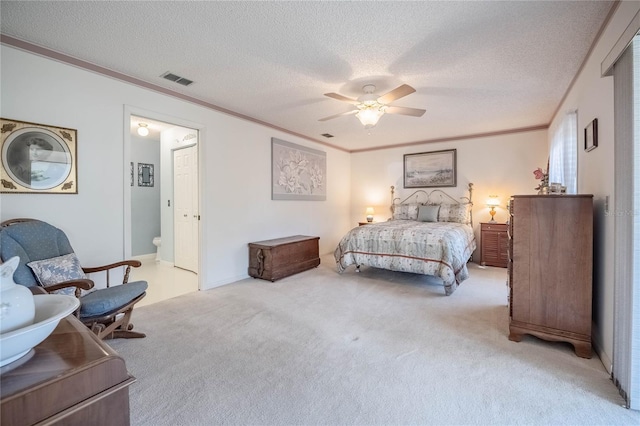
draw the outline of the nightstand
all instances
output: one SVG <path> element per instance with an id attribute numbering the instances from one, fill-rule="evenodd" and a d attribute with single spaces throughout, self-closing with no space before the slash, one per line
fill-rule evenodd
<path id="1" fill-rule="evenodd" d="M 366 224 L 378 223 L 374 221 L 375 222 L 371 222 L 363 221 L 365 222 L 360 221 L 362 222 L 358 222 L 359 226 L 368 225 Z"/>
<path id="2" fill-rule="evenodd" d="M 493 266 L 506 268 L 508 263 L 508 243 L 507 224 L 497 223 L 481 223 L 481 266 Z"/>

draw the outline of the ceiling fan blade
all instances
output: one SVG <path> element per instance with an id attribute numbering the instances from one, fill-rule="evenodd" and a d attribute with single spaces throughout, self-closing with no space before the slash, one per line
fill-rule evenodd
<path id="1" fill-rule="evenodd" d="M 356 105 L 359 103 L 356 99 L 352 99 L 336 93 L 326 93 L 325 96 L 341 101 L 347 102 Z"/>
<path id="2" fill-rule="evenodd" d="M 356 109 L 354 110 L 348 111 L 343 113 L 337 114 L 323 118 L 322 118 L 317 121 L 325 121 L 342 116 L 350 115 L 355 114 L 360 110 Z"/>
<path id="3" fill-rule="evenodd" d="M 426 112 L 426 110 L 406 107 L 391 106 L 387 106 L 384 113 L 395 114 L 399 114 L 420 117 Z"/>
<path id="4" fill-rule="evenodd" d="M 404 84 L 396 88 L 384 95 L 378 98 L 377 101 L 382 104 L 387 104 L 393 101 L 408 95 L 416 91 L 415 89 L 408 85 Z"/>

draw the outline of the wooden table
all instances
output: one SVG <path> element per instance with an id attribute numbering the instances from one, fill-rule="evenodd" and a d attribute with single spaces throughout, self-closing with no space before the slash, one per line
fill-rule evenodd
<path id="1" fill-rule="evenodd" d="M 73 315 L 62 319 L 51 335 L 22 358 L 0 368 L 1 425 L 13 426 L 41 424 L 88 425 L 130 425 L 128 386 L 136 380 L 127 371 L 124 360 L 112 349 L 98 338 Z"/>

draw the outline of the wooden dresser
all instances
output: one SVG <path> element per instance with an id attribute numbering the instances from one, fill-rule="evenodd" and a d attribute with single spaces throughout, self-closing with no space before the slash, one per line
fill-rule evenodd
<path id="1" fill-rule="evenodd" d="M 546 340 L 570 342 L 574 347 L 577 355 L 584 358 L 591 358 L 592 286 L 593 231 L 593 195 L 538 195 L 532 196 L 513 196 L 510 203 L 509 250 L 510 261 L 508 269 L 510 328 L 509 339 L 516 342 L 522 339 L 523 334 L 530 334 Z"/>
<path id="2" fill-rule="evenodd" d="M 129 387 L 136 380 L 127 371 L 124 360 L 72 315 L 62 319 L 51 335 L 25 356 L 1 368 L 0 385 L 1 403 L 1 425 L 14 426 L 40 424 L 85 425 L 130 425 Z"/>
<path id="3" fill-rule="evenodd" d="M 296 235 L 288 237 L 249 243 L 249 261 L 248 274 L 255 278 L 260 278 L 273 281 L 316 267 L 320 264 L 319 251 L 319 237 L 306 236 L 302 235 Z"/>
<path id="4" fill-rule="evenodd" d="M 481 266 L 493 266 L 506 268 L 508 263 L 508 243 L 507 224 L 495 223 L 490 223 L 481 223 Z"/>

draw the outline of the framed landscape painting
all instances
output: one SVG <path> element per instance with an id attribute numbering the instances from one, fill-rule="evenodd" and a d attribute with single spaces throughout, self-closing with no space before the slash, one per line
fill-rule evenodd
<path id="1" fill-rule="evenodd" d="M 446 150 L 409 154 L 404 154 L 404 188 L 454 187 L 457 185 L 456 154 L 456 148 L 450 150 Z"/>

